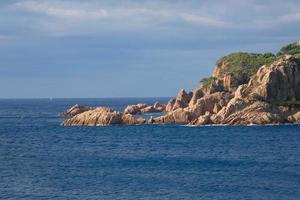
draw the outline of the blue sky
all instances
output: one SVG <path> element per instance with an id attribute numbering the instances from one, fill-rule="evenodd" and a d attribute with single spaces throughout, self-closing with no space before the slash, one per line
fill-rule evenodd
<path id="1" fill-rule="evenodd" d="M 78 97 L 130 97 L 175 96 L 180 88 L 185 88 L 189 90 L 197 86 L 201 79 L 210 75 L 217 59 L 226 54 L 237 51 L 262 52 L 275 52 L 284 44 L 300 39 L 300 0 L 267 0 L 263 1 L 247 0 L 221 0 L 159 0 L 87 0 L 83 1 L 75 0 L 0 0 L 0 98 Z"/>

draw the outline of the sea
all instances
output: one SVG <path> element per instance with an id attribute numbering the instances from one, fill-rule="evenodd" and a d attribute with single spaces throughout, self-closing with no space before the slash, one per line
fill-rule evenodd
<path id="1" fill-rule="evenodd" d="M 151 104 L 156 101 L 167 102 L 168 98 L 108 98 L 104 99 L 0 99 L 0 199 L 11 200 L 25 199 L 34 200 L 54 199 L 61 200 L 109 200 L 136 199 L 147 200 L 153 199 L 180 200 L 184 199 L 217 200 L 300 200 L 300 125 L 248 126 L 209 126 L 193 127 L 181 125 L 147 125 L 125 126 L 120 125 L 101 127 L 64 127 L 59 125 L 65 118 L 57 114 L 62 111 L 77 103 L 92 106 L 109 106 L 121 111 L 128 105 L 142 102 Z"/>

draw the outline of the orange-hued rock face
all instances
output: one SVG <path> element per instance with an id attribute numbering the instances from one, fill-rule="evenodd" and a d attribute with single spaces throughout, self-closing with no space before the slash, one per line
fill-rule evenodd
<path id="1" fill-rule="evenodd" d="M 188 106 L 190 101 L 192 97 L 192 93 L 190 94 L 189 94 L 183 89 L 181 89 L 178 94 L 176 98 L 175 99 L 171 99 L 168 103 L 166 107 L 166 111 L 169 112 L 174 111 L 179 108 L 184 108 Z"/>
<path id="2" fill-rule="evenodd" d="M 232 87 L 233 77 L 234 76 L 230 73 L 226 73 L 225 75 L 224 73 L 223 82 L 223 86 L 225 90 L 230 91 Z"/>
<path id="3" fill-rule="evenodd" d="M 292 122 L 299 122 L 300 119 L 299 114 L 300 108 L 296 107 L 290 107 L 278 106 L 273 102 L 300 100 L 300 60 L 290 56 L 285 56 L 269 66 L 263 66 L 257 71 L 256 75 L 251 78 L 248 84 L 240 85 L 233 93 L 227 90 L 220 92 L 205 93 L 201 87 L 194 90 L 192 97 L 188 105 L 184 104 L 181 108 L 174 109 L 175 102 L 183 96 L 187 97 L 187 93 L 180 92 L 176 99 L 171 100 L 167 106 L 174 107 L 164 116 L 159 117 L 152 120 L 153 123 L 189 123 L 195 125 L 202 125 L 214 123 L 219 124 L 241 125 L 250 124 L 266 124 Z M 224 87 L 230 87 L 231 81 L 231 75 L 224 75 Z M 215 70 L 214 75 L 218 75 L 219 72 Z"/>
<path id="4" fill-rule="evenodd" d="M 292 100 L 300 99 L 300 63 L 299 59 L 295 59 L 289 56 L 287 56 L 274 63 L 270 66 L 264 66 L 260 68 L 257 72 L 256 76 L 249 82 L 249 89 L 252 89 L 252 93 L 256 94 L 258 96 L 267 101 L 274 102 L 278 102 Z"/>

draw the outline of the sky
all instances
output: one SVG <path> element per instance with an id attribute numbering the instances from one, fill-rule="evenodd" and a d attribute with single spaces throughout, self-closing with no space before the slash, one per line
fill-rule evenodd
<path id="1" fill-rule="evenodd" d="M 294 0 L 193 0 L 51 0 L 0 0 L 0 98 L 47 98 L 106 97 L 166 97 L 175 96 L 181 88 L 191 90 L 196 87 L 202 78 L 210 76 L 217 60 L 224 55 L 237 51 L 260 52 L 271 52 L 276 53 L 281 46 L 300 39 L 300 0 Z"/>

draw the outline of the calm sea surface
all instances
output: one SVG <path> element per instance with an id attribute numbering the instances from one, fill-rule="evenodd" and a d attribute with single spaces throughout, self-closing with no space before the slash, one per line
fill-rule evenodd
<path id="1" fill-rule="evenodd" d="M 175 125 L 157 125 L 90 127 L 60 127 L 62 119 L 57 113 L 76 103 L 80 103 L 92 106 L 98 105 L 109 106 L 121 110 L 129 103 L 147 102 L 152 104 L 156 99 L 80 99 L 0 100 L 0 199 L 28 199 L 32 200 L 49 199 L 97 199 L 101 200 L 112 199 L 195 199 L 222 200 L 300 200 L 300 126 L 296 125 L 276 126 L 259 126 L 237 127 L 222 126 L 216 127 L 190 127 Z M 158 99 L 164 102 L 168 99 Z"/>

